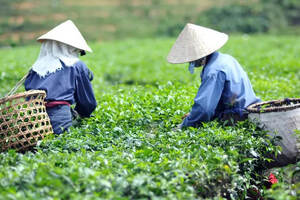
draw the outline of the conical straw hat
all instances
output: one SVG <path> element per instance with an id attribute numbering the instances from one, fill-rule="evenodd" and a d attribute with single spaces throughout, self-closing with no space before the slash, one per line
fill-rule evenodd
<path id="1" fill-rule="evenodd" d="M 61 42 L 79 49 L 82 50 L 89 51 L 87 52 L 92 52 L 91 48 L 88 45 L 78 29 L 75 25 L 71 20 L 67 20 L 67 21 L 62 23 L 51 30 L 37 39 L 38 41 L 49 40 L 53 40 Z"/>
<path id="2" fill-rule="evenodd" d="M 180 63 L 192 62 L 191 61 L 197 60 L 210 54 L 221 48 L 228 40 L 228 35 L 211 29 L 196 25 L 188 23 L 178 37 L 176 41 L 171 49 L 167 58 L 167 62 L 175 64 Z"/>

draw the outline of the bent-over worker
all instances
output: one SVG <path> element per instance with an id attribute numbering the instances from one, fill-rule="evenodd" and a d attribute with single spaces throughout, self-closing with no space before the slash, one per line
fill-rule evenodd
<path id="1" fill-rule="evenodd" d="M 199 88 L 190 112 L 183 117 L 184 119 L 180 127 L 194 127 L 198 126 L 203 122 L 211 121 L 217 118 L 222 119 L 234 118 L 235 119 L 242 120 L 246 118 L 245 108 L 250 105 L 261 101 L 256 96 L 254 92 L 249 79 L 246 73 L 235 58 L 229 55 L 221 53 L 216 50 L 220 49 L 227 41 L 228 37 L 226 34 L 204 27 L 188 23 L 178 37 L 169 54 L 166 60 L 170 63 L 189 63 L 189 71 L 193 73 L 195 67 L 203 66 L 201 77 L 202 82 Z"/>
<path id="2" fill-rule="evenodd" d="M 39 56 L 33 65 L 24 83 L 26 90 L 42 90 L 46 91 L 46 108 L 54 133 L 59 134 L 67 130 L 72 124 L 72 117 L 70 105 L 76 104 L 75 109 L 81 117 L 89 117 L 96 107 L 97 105 L 91 83 L 93 76 L 92 72 L 87 67 L 84 62 L 80 61 L 79 54 L 84 55 L 86 51 L 92 52 L 91 48 L 89 47 L 79 31 L 72 21 L 69 20 L 59 25 L 47 33 L 37 39 L 42 43 Z"/>

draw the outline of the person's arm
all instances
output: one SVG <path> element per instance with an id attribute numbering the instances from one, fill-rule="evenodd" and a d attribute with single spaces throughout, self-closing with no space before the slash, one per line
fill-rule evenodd
<path id="1" fill-rule="evenodd" d="M 181 127 L 187 127 L 191 126 L 195 127 L 197 125 L 201 122 L 210 121 L 214 115 L 217 106 L 221 97 L 225 82 L 226 78 L 225 73 L 220 71 L 216 74 L 210 75 L 204 78 L 199 88 L 197 95 L 194 100 L 194 105 L 193 105 L 189 115 L 186 117 L 181 125 Z"/>
<path id="2" fill-rule="evenodd" d="M 94 79 L 93 78 L 93 74 L 92 73 L 86 66 L 83 62 L 80 62 L 81 66 L 82 64 L 83 66 L 78 67 L 78 71 L 76 79 L 75 99 L 76 103 L 75 109 L 81 117 L 89 117 L 90 115 L 95 109 L 97 105 L 92 86 L 90 80 Z"/>

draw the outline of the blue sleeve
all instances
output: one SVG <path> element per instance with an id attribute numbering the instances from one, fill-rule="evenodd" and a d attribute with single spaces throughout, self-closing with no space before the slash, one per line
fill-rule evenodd
<path id="1" fill-rule="evenodd" d="M 86 66 L 83 62 L 79 62 L 81 66 L 78 66 L 77 70 L 77 74 L 75 84 L 76 87 L 75 92 L 75 98 L 76 104 L 75 109 L 79 114 L 82 117 L 89 117 L 90 115 L 95 109 L 97 105 L 92 86 L 90 80 L 92 79 L 93 75 L 92 73 Z"/>
<path id="2" fill-rule="evenodd" d="M 218 104 L 221 97 L 225 82 L 226 78 L 225 73 L 220 71 L 216 74 L 210 75 L 206 77 L 203 79 L 198 91 L 197 95 L 194 100 L 194 105 L 193 105 L 189 116 L 185 118 L 182 124 L 182 127 L 186 127 L 191 126 L 195 127 L 196 126 L 201 122 L 210 121 L 214 115 Z"/>

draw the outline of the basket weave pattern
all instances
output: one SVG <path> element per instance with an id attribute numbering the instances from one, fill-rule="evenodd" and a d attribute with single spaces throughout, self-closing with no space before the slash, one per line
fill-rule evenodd
<path id="1" fill-rule="evenodd" d="M 24 151 L 31 147 L 35 146 L 38 140 L 42 140 L 46 135 L 52 134 L 52 127 L 50 123 L 50 120 L 46 112 L 44 101 L 46 95 L 45 91 L 37 90 L 32 90 L 26 92 L 17 94 L 0 99 L 0 151 L 4 151 L 8 149 L 13 148 L 19 151 Z"/>
<path id="2" fill-rule="evenodd" d="M 279 112 L 291 110 L 298 108 L 300 108 L 300 98 L 285 98 L 287 99 L 279 100 L 275 100 L 263 102 L 258 103 L 250 105 L 247 109 L 250 113 L 258 113 L 275 112 Z"/>

